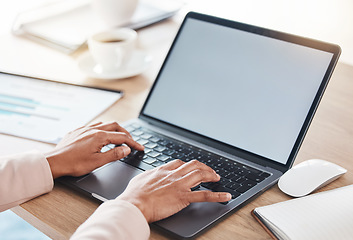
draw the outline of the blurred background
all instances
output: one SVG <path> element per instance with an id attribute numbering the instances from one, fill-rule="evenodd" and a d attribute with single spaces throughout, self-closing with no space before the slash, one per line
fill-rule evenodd
<path id="1" fill-rule="evenodd" d="M 353 65 L 353 1 L 349 0 L 295 0 L 290 1 L 286 0 L 249 0 L 245 1 L 237 0 L 184 0 L 185 4 L 181 11 L 173 18 L 176 20 L 181 20 L 187 11 L 192 10 L 214 15 L 242 22 L 287 32 L 308 37 L 339 44 L 343 50 L 340 61 Z M 9 1 L 0 1 L 0 36 L 10 32 L 12 23 L 18 13 L 52 2 L 57 2 L 58 0 L 13 0 Z"/>

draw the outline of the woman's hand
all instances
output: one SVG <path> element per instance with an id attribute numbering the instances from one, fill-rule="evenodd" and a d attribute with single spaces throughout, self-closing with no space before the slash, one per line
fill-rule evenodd
<path id="1" fill-rule="evenodd" d="M 65 175 L 76 176 L 80 176 L 88 173 L 99 167 L 103 166 L 107 163 L 126 157 L 131 151 L 130 147 L 143 152 L 144 147 L 133 140 L 130 134 L 125 129 L 115 122 L 104 124 L 100 122 L 89 126 L 85 126 L 75 130 L 67 134 L 52 151 L 46 154 L 47 159 L 51 168 L 52 174 L 54 179 Z M 128 146 L 120 146 L 106 152 L 102 153 L 101 150 L 104 146 L 109 144 L 114 144 L 119 145 L 124 144 Z"/>
<path id="2" fill-rule="evenodd" d="M 231 194 L 222 192 L 200 191 L 191 191 L 190 189 L 196 186 L 202 182 L 215 182 L 220 180 L 220 176 L 211 168 L 200 162 L 195 160 L 185 163 L 180 160 L 175 160 L 167 164 L 152 170 L 147 171 L 133 178 L 128 185 L 126 189 L 117 199 L 128 201 L 138 207 L 144 215 L 148 222 L 154 222 L 170 216 L 186 207 L 193 202 L 225 202 L 231 200 Z"/>

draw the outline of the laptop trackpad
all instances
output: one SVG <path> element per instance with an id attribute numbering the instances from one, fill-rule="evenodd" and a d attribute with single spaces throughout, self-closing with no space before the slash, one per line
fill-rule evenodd
<path id="1" fill-rule="evenodd" d="M 135 176 L 144 172 L 119 161 L 116 161 L 105 166 L 93 172 L 87 176 L 77 181 L 76 185 L 89 192 L 97 194 L 104 198 L 109 200 L 115 198 L 121 194 L 125 189 L 131 179 Z"/>

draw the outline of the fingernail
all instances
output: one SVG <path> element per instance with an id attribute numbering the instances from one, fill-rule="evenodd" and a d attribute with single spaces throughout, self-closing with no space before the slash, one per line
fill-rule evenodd
<path id="1" fill-rule="evenodd" d="M 230 193 L 221 193 L 221 197 L 222 201 L 225 200 L 223 201 L 227 201 L 231 200 L 232 196 Z"/>
<path id="2" fill-rule="evenodd" d="M 125 157 L 126 156 L 129 154 L 130 154 L 131 150 L 130 148 L 126 146 L 122 146 L 122 149 Z"/>

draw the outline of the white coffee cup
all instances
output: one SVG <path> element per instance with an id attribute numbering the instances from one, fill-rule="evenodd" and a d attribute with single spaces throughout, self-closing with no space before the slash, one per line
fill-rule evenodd
<path id="1" fill-rule="evenodd" d="M 129 22 L 135 11 L 138 4 L 138 0 L 92 0 L 92 6 L 93 10 L 109 27 L 120 26 L 121 26 Z"/>
<path id="2" fill-rule="evenodd" d="M 96 63 L 100 65 L 103 70 L 108 71 L 115 70 L 121 67 L 127 60 L 130 55 L 134 49 L 136 41 L 137 35 L 136 31 L 126 28 L 119 28 L 115 29 L 108 30 L 94 34 L 88 39 L 88 44 L 89 50 L 92 56 Z"/>

